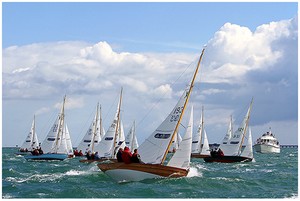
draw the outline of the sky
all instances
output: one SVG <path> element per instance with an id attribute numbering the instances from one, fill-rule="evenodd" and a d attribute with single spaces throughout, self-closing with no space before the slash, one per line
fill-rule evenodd
<path id="1" fill-rule="evenodd" d="M 220 143 L 226 133 L 231 114 L 234 120 L 234 129 L 239 126 L 253 97 L 254 101 L 250 119 L 253 141 L 271 128 L 281 144 L 298 144 L 298 6 L 296 2 L 280 3 L 269 2 L 265 3 L 257 2 L 243 3 L 231 2 L 153 3 L 105 3 L 101 2 L 85 3 L 29 3 L 3 2 L 2 7 L 2 146 L 12 146 L 21 145 L 30 129 L 34 113 L 36 117 L 36 128 L 39 140 L 43 141 L 59 112 L 63 96 L 67 94 L 66 109 L 66 120 L 74 146 L 77 146 L 84 135 L 95 113 L 97 102 L 101 104 L 105 130 L 107 130 L 114 116 L 121 87 L 123 87 L 122 119 L 126 135 L 135 119 L 137 123 L 137 136 L 140 144 L 148 137 L 172 110 L 184 89 L 190 80 L 202 48 L 206 48 L 190 101 L 194 106 L 194 132 L 200 120 L 201 107 L 204 106 L 204 121 L 209 143 Z M 187 124 L 187 114 L 181 124 Z M 180 127 L 180 133 L 184 134 L 184 126 Z"/>

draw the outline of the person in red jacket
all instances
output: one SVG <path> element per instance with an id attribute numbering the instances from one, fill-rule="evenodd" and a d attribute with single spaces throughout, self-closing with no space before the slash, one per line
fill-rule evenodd
<path id="1" fill-rule="evenodd" d="M 129 147 L 126 146 L 124 149 L 124 151 L 122 153 L 122 159 L 125 164 L 127 164 L 131 163 L 131 160 L 132 154 L 129 148 Z"/>

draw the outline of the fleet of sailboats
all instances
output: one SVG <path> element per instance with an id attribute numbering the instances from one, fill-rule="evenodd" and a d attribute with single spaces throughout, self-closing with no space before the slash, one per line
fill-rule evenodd
<path id="1" fill-rule="evenodd" d="M 180 99 L 167 117 L 149 137 L 139 146 L 138 150 L 142 163 L 134 163 L 126 164 L 121 162 L 113 163 L 99 163 L 98 167 L 106 174 L 118 181 L 138 181 L 150 178 L 167 177 L 180 177 L 187 176 L 189 171 L 192 137 L 192 117 L 190 117 L 190 121 L 187 128 L 186 133 L 178 149 L 170 160 L 169 164 L 165 164 L 166 157 L 172 143 L 177 132 L 190 97 L 196 76 L 198 72 L 202 58 L 205 50 L 203 49 L 191 81 L 188 87 L 184 91 Z"/>
<path id="2" fill-rule="evenodd" d="M 41 145 L 41 148 L 43 152 L 42 154 L 34 155 L 26 155 L 24 158 L 28 160 L 63 160 L 73 155 L 73 150 L 68 129 L 65 122 L 65 112 L 64 114 L 66 97 L 65 95 L 64 97 L 62 106 L 61 111 L 47 135 L 45 139 Z"/>
<path id="3" fill-rule="evenodd" d="M 125 138 L 123 124 L 121 118 L 121 109 L 123 88 L 121 88 L 120 96 L 115 115 L 111 124 L 107 131 L 104 130 L 102 123 L 101 107 L 97 103 L 96 113 L 86 133 L 76 149 L 85 154 L 92 153 L 97 153 L 99 158 L 95 159 L 88 159 L 80 160 L 80 162 L 99 162 L 97 165 L 101 171 L 117 181 L 139 181 L 152 178 L 175 177 L 184 177 L 189 173 L 191 157 L 196 158 L 203 158 L 205 162 L 220 162 L 224 163 L 241 162 L 248 162 L 253 160 L 252 137 L 249 125 L 250 113 L 252 108 L 253 98 L 247 112 L 239 128 L 233 134 L 232 116 L 225 136 L 217 150 L 210 150 L 204 122 L 204 110 L 202 106 L 200 122 L 197 131 L 193 134 L 193 106 L 191 106 L 189 119 L 183 138 L 179 133 L 179 127 L 188 104 L 189 100 L 205 49 L 203 49 L 199 58 L 195 71 L 189 84 L 175 106 L 170 113 L 165 119 L 143 143 L 139 146 L 136 135 L 136 126 L 134 121 L 128 133 Z M 68 127 L 65 121 L 65 108 L 66 96 L 64 96 L 62 106 L 58 116 L 42 144 L 38 142 L 35 126 L 35 116 L 34 116 L 31 129 L 20 149 L 16 154 L 24 155 L 25 160 L 63 160 L 74 155 L 72 143 Z M 117 162 L 116 158 L 116 154 L 120 148 L 124 148 L 126 145 L 131 150 L 137 149 L 142 163 L 131 163 Z M 43 153 L 29 155 L 28 154 L 39 148 Z M 174 153 L 167 162 L 166 157 L 169 152 Z M 247 139 L 247 145 L 242 149 L 244 140 Z"/>

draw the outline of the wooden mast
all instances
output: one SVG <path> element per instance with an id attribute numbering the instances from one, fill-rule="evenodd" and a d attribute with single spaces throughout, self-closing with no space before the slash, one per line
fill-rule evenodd
<path id="1" fill-rule="evenodd" d="M 99 103 L 98 101 L 96 112 L 96 116 L 94 128 L 93 132 L 92 145 L 92 150 L 91 150 L 93 154 L 94 150 L 94 144 L 95 138 L 97 134 L 97 129 L 98 119 L 99 107 Z"/>
<path id="2" fill-rule="evenodd" d="M 164 162 L 166 158 L 168 151 L 169 150 L 172 143 L 174 139 L 175 134 L 177 131 L 181 121 L 188 102 L 189 100 L 190 95 L 192 91 L 193 85 L 194 87 L 194 82 L 200 66 L 200 63 L 202 59 L 204 53 L 205 47 L 202 51 L 202 52 L 198 61 L 197 66 L 192 79 L 189 89 L 186 95 L 187 97 L 184 104 L 182 111 L 179 117 L 179 119 L 177 123 L 174 131 L 172 135 L 171 139 L 165 152 L 162 160 L 160 164 L 162 165 Z"/>
<path id="3" fill-rule="evenodd" d="M 250 117 L 250 113 L 252 108 L 253 101 L 253 97 L 252 99 L 249 107 L 249 111 L 246 113 L 248 113 L 247 116 L 245 129 L 243 131 L 242 141 L 241 141 L 239 149 L 238 154 L 240 154 L 244 140 L 248 126 L 249 121 Z"/>
<path id="4" fill-rule="evenodd" d="M 120 121 L 120 111 L 122 99 L 122 95 L 123 87 L 121 87 L 120 97 L 119 101 L 119 105 L 117 115 L 117 119 L 115 133 L 113 146 L 112 153 L 112 158 L 114 157 L 116 149 L 115 151 L 115 149 L 116 145 L 115 147 L 116 143 L 116 138 L 118 133 Z"/>

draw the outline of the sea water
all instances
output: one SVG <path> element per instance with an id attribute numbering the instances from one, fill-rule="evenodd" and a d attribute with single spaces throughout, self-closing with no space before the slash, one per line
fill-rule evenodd
<path id="1" fill-rule="evenodd" d="M 226 163 L 206 163 L 201 159 L 196 159 L 192 158 L 190 171 L 187 177 L 180 178 L 151 179 L 138 182 L 131 182 L 117 183 L 99 170 L 96 163 L 88 164 L 80 163 L 78 158 L 74 158 L 63 161 L 26 161 L 23 156 L 19 156 L 14 154 L 17 150 L 16 148 L 2 148 L 2 198 L 298 198 L 298 152 L 297 148 L 282 148 L 280 154 L 264 154 L 254 153 L 255 162 L 224 164 Z"/>

